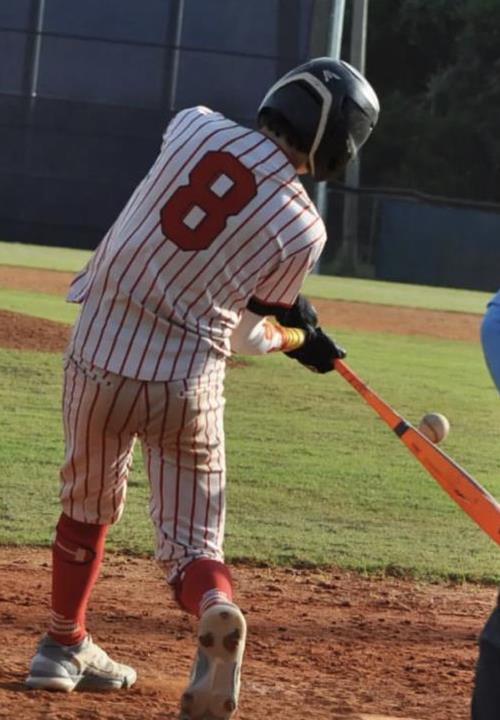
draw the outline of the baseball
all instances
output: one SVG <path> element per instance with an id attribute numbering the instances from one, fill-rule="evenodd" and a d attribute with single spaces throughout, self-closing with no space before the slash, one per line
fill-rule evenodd
<path id="1" fill-rule="evenodd" d="M 450 429 L 450 424 L 447 418 L 443 415 L 439 413 L 429 413 L 424 416 L 419 423 L 418 430 L 435 444 L 439 443 L 447 437 Z"/>

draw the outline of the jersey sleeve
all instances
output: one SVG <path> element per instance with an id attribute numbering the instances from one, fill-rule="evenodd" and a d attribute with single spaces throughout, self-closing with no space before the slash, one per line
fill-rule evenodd
<path id="1" fill-rule="evenodd" d="M 285 307 L 289 307 L 293 305 L 301 289 L 305 279 L 313 269 L 321 254 L 325 241 L 325 236 L 323 232 L 309 245 L 298 250 L 291 254 L 274 270 L 260 282 L 255 291 L 254 298 L 266 305 L 279 305 Z"/>
<path id="2" fill-rule="evenodd" d="M 262 268 L 262 273 L 252 296 L 265 305 L 289 307 L 293 305 L 302 287 L 304 280 L 314 267 L 320 256 L 326 240 L 326 231 L 322 219 L 302 187 L 297 194 L 297 184 L 287 188 L 280 199 L 282 207 L 265 229 L 269 236 L 268 246 L 275 247 L 276 251 L 267 267 Z"/>
<path id="3" fill-rule="evenodd" d="M 191 115 L 207 115 L 213 112 L 210 108 L 203 106 L 196 106 L 190 108 L 184 109 L 180 111 L 172 117 L 166 128 L 162 138 L 162 144 L 161 149 L 163 150 L 165 146 L 169 141 L 173 134 L 174 134 L 181 128 L 183 123 L 187 123 Z"/>
<path id="4" fill-rule="evenodd" d="M 76 274 L 71 283 L 65 301 L 73 303 L 80 304 L 85 301 L 97 271 L 104 259 L 107 247 L 113 228 L 111 228 L 96 249 L 84 268 Z"/>

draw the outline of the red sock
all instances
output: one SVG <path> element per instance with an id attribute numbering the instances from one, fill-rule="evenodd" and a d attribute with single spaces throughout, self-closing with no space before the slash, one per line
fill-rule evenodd
<path id="1" fill-rule="evenodd" d="M 223 563 L 205 558 L 192 561 L 182 573 L 176 587 L 176 598 L 181 607 L 197 617 L 211 605 L 222 602 L 232 602 L 233 595 L 232 578 L 228 567 Z"/>
<path id="2" fill-rule="evenodd" d="M 85 625 L 87 605 L 93 588 L 98 576 L 104 552 L 104 548 L 108 525 L 94 525 L 78 522 L 62 514 L 59 520 L 52 554 L 53 561 L 52 580 L 52 613 L 49 635 L 62 644 L 71 645 L 80 642 L 87 634 Z"/>

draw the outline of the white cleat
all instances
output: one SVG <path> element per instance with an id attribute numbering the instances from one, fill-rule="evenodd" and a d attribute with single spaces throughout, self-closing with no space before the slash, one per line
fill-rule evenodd
<path id="1" fill-rule="evenodd" d="M 229 720 L 237 709 L 240 686 L 240 676 L 246 637 L 246 621 L 238 607 L 231 604 L 217 604 L 206 610 L 201 617 L 198 630 L 198 648 L 193 667 L 189 684 L 182 696 L 181 705 L 180 720 Z"/>
<path id="2" fill-rule="evenodd" d="M 133 668 L 113 661 L 88 635 L 77 645 L 68 646 L 62 645 L 47 635 L 40 641 L 37 652 L 30 665 L 30 672 L 26 680 L 26 685 L 32 689 L 40 689 L 70 692 L 76 689 L 105 690 L 111 690 L 131 687 L 136 681 L 136 672 Z"/>

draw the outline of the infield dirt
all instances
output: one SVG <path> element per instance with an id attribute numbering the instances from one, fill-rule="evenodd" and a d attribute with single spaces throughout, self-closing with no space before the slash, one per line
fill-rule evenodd
<path id="1" fill-rule="evenodd" d="M 336 569 L 318 571 L 235 566 L 237 595 L 249 623 L 249 641 L 244 671 L 240 720 L 290 720 L 350 720 L 375 716 L 421 720 L 465 720 L 470 716 L 469 705 L 478 633 L 495 600 L 495 589 L 471 585 L 423 584 L 400 578 L 366 577 Z M 191 665 L 196 624 L 176 607 L 155 564 L 150 559 L 109 555 L 90 607 L 89 625 L 94 637 L 111 655 L 138 668 L 139 680 L 131 691 L 108 694 L 76 693 L 65 695 L 25 690 L 22 682 L 37 640 L 47 624 L 50 589 L 50 552 L 46 550 L 0 547 L 0 618 L 2 653 L 0 660 L 0 717 L 12 720 L 174 720 L 177 716 L 177 703 Z M 356 303 L 316 301 L 322 323 L 333 328 L 395 332 L 474 341 L 478 339 L 480 316 L 394 308 Z M 68 326 L 9 313 L 0 312 L 0 346 L 61 352 L 68 338 Z M 0 286 L 35 290 L 63 294 L 71 275 L 0 267 Z"/>
<path id="2" fill-rule="evenodd" d="M 234 567 L 238 598 L 247 618 L 249 633 L 239 720 L 291 720 L 330 720 L 363 713 L 426 720 L 466 720 L 469 716 L 468 707 L 475 657 L 476 635 L 494 600 L 495 589 L 468 585 L 453 586 L 421 584 L 402 579 L 365 577 L 350 572 Z M 2 630 L 2 655 L 0 669 L 0 717 L 12 720 L 88 720 L 95 718 L 110 720 L 175 720 L 178 700 L 190 668 L 194 644 L 195 622 L 177 609 L 153 560 L 108 555 L 90 607 L 89 626 L 94 637 L 110 654 L 137 667 L 139 679 L 133 690 L 100 695 L 89 693 L 56 694 L 25 690 L 22 683 L 30 657 L 47 622 L 50 585 L 50 551 L 5 547 L 0 550 L 0 618 Z"/>
<path id="3" fill-rule="evenodd" d="M 478 342 L 481 317 L 475 314 L 404 308 L 366 303 L 313 299 L 322 325 L 333 329 L 381 332 L 410 335 L 419 335 L 437 338 Z M 54 351 L 59 352 L 64 348 L 69 332 L 68 327 L 61 324 L 39 319 L 31 320 L 25 316 L 0 311 L 0 346 L 21 349 Z M 40 292 L 64 296 L 74 274 L 37 269 L 0 266 L 0 288 Z"/>

